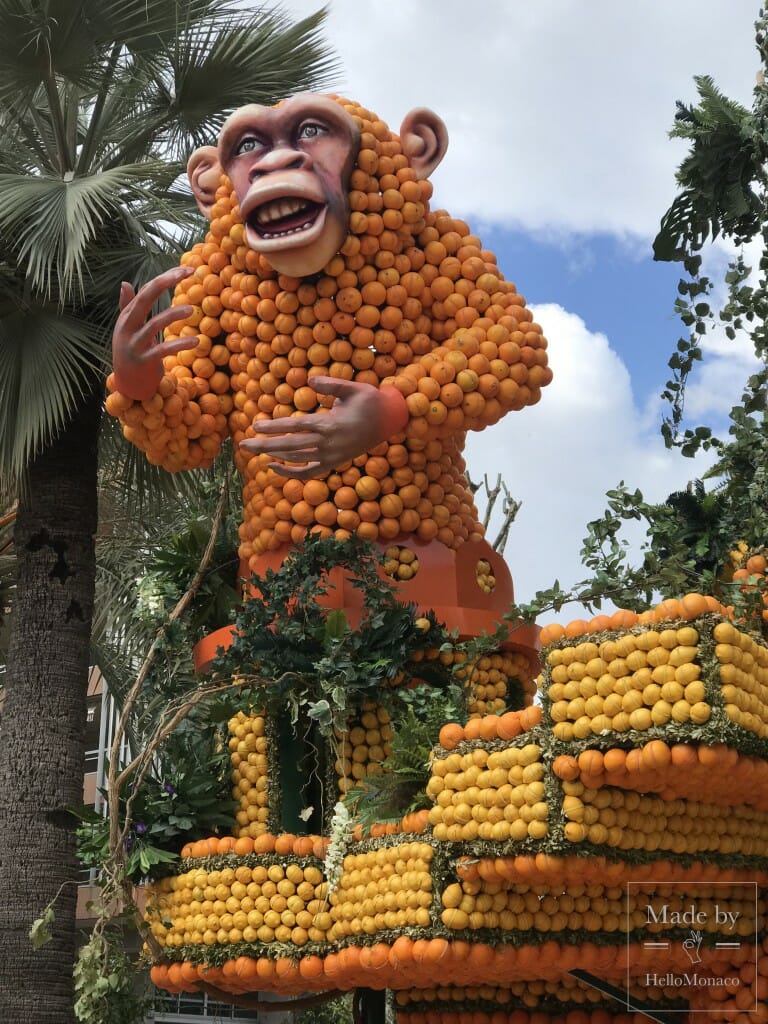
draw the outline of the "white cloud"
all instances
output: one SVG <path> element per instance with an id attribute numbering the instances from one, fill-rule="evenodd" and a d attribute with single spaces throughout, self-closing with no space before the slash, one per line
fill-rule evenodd
<path id="1" fill-rule="evenodd" d="M 606 491 L 624 481 L 629 489 L 641 488 L 647 501 L 662 501 L 670 492 L 682 488 L 688 480 L 701 474 L 712 459 L 706 455 L 691 461 L 665 449 L 657 430 L 646 431 L 643 416 L 634 403 L 628 371 L 604 335 L 591 332 L 580 318 L 556 305 L 537 306 L 534 311 L 549 340 L 549 352 L 556 376 L 537 405 L 508 416 L 494 427 L 468 437 L 467 460 L 472 478 L 479 481 L 486 473 L 492 483 L 500 471 L 514 497 L 523 504 L 511 531 L 505 555 L 513 571 L 517 600 L 528 600 L 536 590 L 548 587 L 556 578 L 566 587 L 586 577 L 578 556 L 588 521 L 603 515 Z M 565 610 L 562 615 L 572 619 L 578 612 Z M 635 551 L 640 537 L 634 532 Z"/>
<path id="2" fill-rule="evenodd" d="M 694 75 L 711 74 L 724 92 L 749 105 L 758 62 L 752 28 L 757 8 L 753 0 L 649 0 L 631 5 L 610 0 L 472 0 L 391 0 L 387 4 L 368 0 L 331 0 L 326 35 L 341 59 L 340 90 L 375 110 L 396 129 L 411 106 L 431 106 L 448 124 L 452 147 L 434 176 L 436 199 L 457 215 L 470 215 L 535 230 L 655 234 L 659 217 L 674 195 L 674 168 L 685 152 L 682 144 L 668 141 L 676 100 L 695 101 Z M 291 0 L 283 5 L 289 13 L 303 16 L 317 9 L 319 0 Z"/>

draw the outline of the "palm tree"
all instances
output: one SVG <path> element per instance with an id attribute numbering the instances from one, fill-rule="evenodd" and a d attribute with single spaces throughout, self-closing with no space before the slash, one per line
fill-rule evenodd
<path id="1" fill-rule="evenodd" d="M 324 11 L 293 25 L 280 13 L 245 11 L 232 0 L 0 0 L 0 503 L 18 497 L 13 539 L 17 567 L 0 736 L 0 1012 L 10 1021 L 69 1022 L 73 1013 L 71 970 L 75 948 L 76 858 L 69 809 L 81 800 L 86 686 L 94 598 L 94 537 L 97 527 L 97 450 L 107 346 L 122 278 L 137 286 L 175 262 L 177 251 L 197 224 L 190 199 L 177 182 L 191 148 L 211 140 L 228 112 L 246 102 L 272 103 L 293 91 L 319 87 L 334 68 L 319 35 Z M 28 937 L 30 922 L 58 892 L 53 941 L 34 953 Z"/>

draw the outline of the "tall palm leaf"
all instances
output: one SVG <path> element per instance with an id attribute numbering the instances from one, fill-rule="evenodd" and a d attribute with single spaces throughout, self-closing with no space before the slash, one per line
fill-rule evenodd
<path id="1" fill-rule="evenodd" d="M 17 570 L 0 737 L 0 1005 L 6 1019 L 62 1023 L 72 1019 L 71 966 L 74 952 L 75 850 L 66 809 L 79 803 L 82 783 L 82 740 L 95 576 L 94 539 L 97 528 L 97 448 L 107 347 L 121 279 L 138 285 L 175 261 L 185 230 L 193 230 L 197 214 L 178 177 L 192 148 L 211 138 L 231 109 L 246 102 L 272 103 L 289 92 L 325 85 L 334 65 L 320 38 L 323 11 L 293 25 L 281 14 L 259 9 L 244 10 L 233 0 L 0 0 L 0 494 L 19 501 L 13 536 Z M 59 892 L 54 940 L 34 954 L 27 935 L 31 919 Z M 44 1006 L 34 993 L 45 990 Z"/>

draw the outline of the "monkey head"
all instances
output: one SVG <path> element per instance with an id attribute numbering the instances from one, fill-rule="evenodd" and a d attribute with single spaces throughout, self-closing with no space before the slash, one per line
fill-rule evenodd
<path id="1" fill-rule="evenodd" d="M 360 130 L 355 119 L 336 98 L 313 94 L 299 94 L 274 107 L 251 105 L 238 109 L 224 123 L 217 148 L 206 146 L 194 153 L 187 168 L 196 200 L 202 211 L 209 214 L 221 171 L 227 175 L 236 194 L 245 229 L 245 241 L 251 249 L 265 256 L 276 271 L 300 278 L 319 272 L 342 247 L 349 231 L 349 181 L 360 146 Z M 441 119 L 423 107 L 409 112 L 401 128 L 401 146 L 416 174 L 425 179 L 439 163 L 447 148 L 447 131 Z"/>

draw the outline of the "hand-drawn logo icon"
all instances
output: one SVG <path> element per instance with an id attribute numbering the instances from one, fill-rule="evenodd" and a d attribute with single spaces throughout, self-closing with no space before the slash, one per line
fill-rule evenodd
<path id="1" fill-rule="evenodd" d="M 692 964 L 697 964 L 701 963 L 700 947 L 702 942 L 703 932 L 699 930 L 691 930 L 688 937 L 682 943 L 683 948 Z"/>

